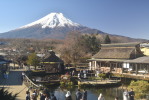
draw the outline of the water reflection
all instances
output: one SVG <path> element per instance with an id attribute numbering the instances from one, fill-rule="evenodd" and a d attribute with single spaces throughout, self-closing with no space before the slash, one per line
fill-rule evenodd
<path id="1" fill-rule="evenodd" d="M 101 92 L 105 98 L 105 100 L 114 100 L 115 97 L 118 96 L 120 100 L 122 100 L 122 97 L 123 91 L 122 87 L 115 87 L 111 88 L 84 88 L 87 90 L 88 94 L 87 96 L 88 100 L 98 100 L 98 97 Z M 50 93 L 54 93 L 58 100 L 65 100 L 65 95 L 67 91 L 70 91 L 72 96 L 72 99 L 75 100 L 75 94 L 78 88 L 76 87 L 69 88 L 69 89 L 57 87 L 58 88 L 49 88 L 50 92 L 49 90 Z M 81 92 L 83 92 L 83 89 L 81 89 Z"/>

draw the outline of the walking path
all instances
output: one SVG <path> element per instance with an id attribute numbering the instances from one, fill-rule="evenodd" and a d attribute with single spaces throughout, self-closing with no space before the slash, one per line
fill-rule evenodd
<path id="1" fill-rule="evenodd" d="M 3 78 L 2 74 L 1 76 L 0 74 L 0 88 L 4 87 L 8 89 L 8 91 L 13 93 L 14 94 L 18 93 L 18 95 L 17 100 L 25 100 L 26 92 L 28 88 L 23 84 L 22 77 L 22 71 L 23 73 L 24 69 L 18 69 L 16 70 L 12 70 L 10 71 L 8 79 Z"/>

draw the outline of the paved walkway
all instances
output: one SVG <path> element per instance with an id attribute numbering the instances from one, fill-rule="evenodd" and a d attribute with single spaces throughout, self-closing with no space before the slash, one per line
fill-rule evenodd
<path id="1" fill-rule="evenodd" d="M 23 84 L 21 76 L 22 76 L 23 69 L 20 69 L 16 70 L 12 70 L 10 71 L 8 79 L 4 79 L 2 75 L 0 75 L 0 88 L 4 87 L 8 89 L 8 91 L 13 93 L 14 94 L 18 93 L 18 95 L 17 100 L 25 100 L 25 95 L 26 91 L 28 88 Z"/>

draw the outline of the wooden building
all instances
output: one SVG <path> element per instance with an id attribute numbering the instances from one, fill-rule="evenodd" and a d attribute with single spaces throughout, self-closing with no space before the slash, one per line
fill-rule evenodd
<path id="1" fill-rule="evenodd" d="M 54 51 L 51 51 L 47 52 L 43 58 L 43 62 L 40 63 L 42 64 L 44 69 L 46 73 L 64 73 L 64 64 L 63 60 L 62 60 L 57 56 L 56 56 Z"/>
<path id="2" fill-rule="evenodd" d="M 132 73 L 136 73 L 137 74 L 141 73 L 145 74 L 149 74 L 149 56 L 142 56 L 144 57 L 140 57 L 132 60 L 127 60 L 122 63 L 128 65 L 125 67 L 128 68 L 126 67 L 128 66 L 131 72 Z"/>
<path id="3" fill-rule="evenodd" d="M 143 73 L 148 73 L 149 71 L 149 57 L 145 56 L 142 51 L 141 53 L 140 47 L 140 43 L 119 43 L 115 44 L 102 44 L 101 46 L 101 50 L 90 59 L 88 59 L 89 63 L 90 70 L 99 70 L 105 72 L 122 73 L 136 73 L 134 74 Z"/>

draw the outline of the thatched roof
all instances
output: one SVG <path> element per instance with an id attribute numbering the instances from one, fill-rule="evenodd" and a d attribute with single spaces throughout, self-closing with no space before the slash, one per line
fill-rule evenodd
<path id="1" fill-rule="evenodd" d="M 43 62 L 59 62 L 63 63 L 63 60 L 62 60 L 54 54 L 56 53 L 52 51 L 50 51 L 46 54 L 45 55 L 45 56 L 43 60 Z"/>
<path id="2" fill-rule="evenodd" d="M 135 47 L 140 45 L 140 42 L 134 42 L 130 43 L 118 43 L 106 44 L 101 44 L 102 47 Z"/>
<path id="3" fill-rule="evenodd" d="M 101 50 L 91 58 L 100 59 L 132 59 L 143 56 L 143 54 L 140 50 L 138 43 L 129 43 L 131 44 L 125 43 L 126 44 L 122 43 L 118 43 L 120 44 L 107 44 L 101 45 Z"/>
<path id="4" fill-rule="evenodd" d="M 127 60 L 124 62 L 133 63 L 149 63 L 149 57 L 147 56 L 143 56 L 145 57 L 141 57 L 131 60 Z"/>
<path id="5" fill-rule="evenodd" d="M 111 62 L 123 62 L 127 60 L 125 59 L 88 59 L 88 61 L 98 61 Z"/>

